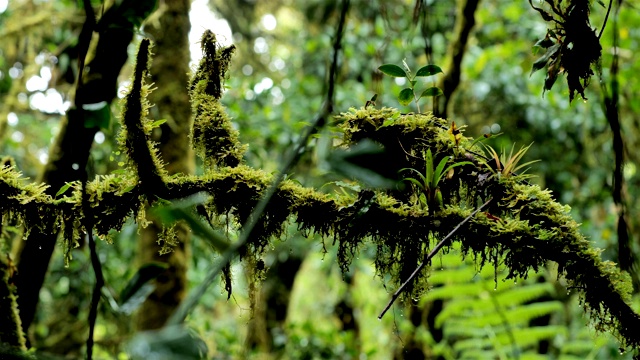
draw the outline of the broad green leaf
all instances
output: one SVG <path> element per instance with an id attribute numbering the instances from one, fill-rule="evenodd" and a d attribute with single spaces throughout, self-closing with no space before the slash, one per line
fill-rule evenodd
<path id="1" fill-rule="evenodd" d="M 431 189 L 436 189 L 440 180 L 442 176 L 443 170 L 447 163 L 449 159 L 449 157 L 445 157 L 440 161 L 434 172 L 432 181 L 430 185 Z"/>
<path id="2" fill-rule="evenodd" d="M 55 197 L 57 197 L 61 195 L 67 191 L 73 184 L 73 182 L 66 182 L 65 185 L 62 186 L 56 194 Z"/>
<path id="3" fill-rule="evenodd" d="M 530 74 L 532 74 L 537 71 L 545 67 L 552 56 L 554 56 L 560 49 L 560 44 L 556 44 L 548 48 L 548 49 L 544 55 L 535 61 L 532 67 L 532 70 Z"/>
<path id="4" fill-rule="evenodd" d="M 439 66 L 435 65 L 426 65 L 418 70 L 416 74 L 416 77 L 424 77 L 434 75 L 439 73 L 443 73 L 442 69 Z"/>
<path id="5" fill-rule="evenodd" d="M 414 184 L 420 189 L 424 190 L 424 184 L 423 184 L 417 180 L 413 178 L 404 178 L 403 181 L 408 181 Z"/>
<path id="6" fill-rule="evenodd" d="M 405 106 L 410 104 L 413 100 L 414 95 L 413 90 L 409 88 L 406 88 L 402 90 L 398 96 L 399 103 Z"/>
<path id="7" fill-rule="evenodd" d="M 361 186 L 356 183 L 351 183 L 343 181 L 334 181 L 335 185 L 341 187 L 349 189 L 353 191 L 358 192 L 361 190 Z"/>
<path id="8" fill-rule="evenodd" d="M 405 171 L 411 171 L 417 174 L 422 182 L 417 184 L 422 188 L 424 188 L 427 184 L 428 186 L 427 181 L 424 175 L 417 170 L 412 168 L 404 168 L 400 170 L 400 172 Z M 406 178 L 402 180 L 407 180 L 411 178 Z"/>
<path id="9" fill-rule="evenodd" d="M 378 68 L 378 70 L 387 75 L 394 77 L 407 77 L 406 73 L 403 69 L 396 65 L 392 64 L 384 64 Z"/>
<path id="10" fill-rule="evenodd" d="M 427 151 L 425 155 L 426 167 L 426 182 L 425 180 L 426 185 L 431 186 L 433 181 L 434 175 L 434 171 L 433 156 L 431 150 L 432 149 L 427 149 Z"/>
<path id="11" fill-rule="evenodd" d="M 166 119 L 162 119 L 154 121 L 151 125 L 152 128 L 154 128 L 158 127 L 167 121 Z"/>
<path id="12" fill-rule="evenodd" d="M 430 87 L 423 91 L 421 95 L 420 94 L 420 98 L 425 97 L 433 97 L 443 95 L 443 93 L 441 89 L 437 87 Z"/>

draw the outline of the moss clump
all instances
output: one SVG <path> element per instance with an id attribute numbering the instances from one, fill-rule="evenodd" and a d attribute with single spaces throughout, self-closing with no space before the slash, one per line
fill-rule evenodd
<path id="1" fill-rule="evenodd" d="M 247 147 L 238 141 L 238 133 L 233 127 L 229 118 L 219 100 L 222 96 L 223 84 L 231 57 L 235 49 L 234 45 L 227 47 L 219 47 L 214 34 L 206 30 L 201 39 L 201 45 L 204 56 L 196 72 L 191 81 L 190 93 L 194 118 L 191 139 L 197 155 L 201 157 L 207 167 L 222 166 L 236 167 L 243 162 L 243 155 Z"/>

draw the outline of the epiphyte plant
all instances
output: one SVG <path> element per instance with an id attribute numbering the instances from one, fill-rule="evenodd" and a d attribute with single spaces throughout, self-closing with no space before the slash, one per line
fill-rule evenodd
<path id="1" fill-rule="evenodd" d="M 398 96 L 398 100 L 402 106 L 406 106 L 415 101 L 418 113 L 421 113 L 419 102 L 420 99 L 424 97 L 433 97 L 442 95 L 443 93 L 441 89 L 435 86 L 427 88 L 418 96 L 416 96 L 415 87 L 418 77 L 426 77 L 438 74 L 443 72 L 439 66 L 431 64 L 421 67 L 414 75 L 404 59 L 402 62 L 404 69 L 401 67 L 394 64 L 385 64 L 380 66 L 378 70 L 387 75 L 394 77 L 407 79 L 409 86 L 401 91 Z"/>
<path id="2" fill-rule="evenodd" d="M 532 144 L 526 146 L 522 146 L 520 150 L 514 154 L 514 149 L 515 145 L 514 143 L 507 157 L 506 151 L 502 150 L 500 155 L 491 147 L 485 144 L 485 148 L 494 164 L 487 163 L 488 168 L 499 178 L 504 177 L 508 177 L 514 175 L 524 178 L 532 177 L 533 175 L 524 174 L 529 168 L 524 169 L 519 175 L 517 172 L 527 166 L 541 160 L 534 160 L 518 165 L 520 161 Z"/>
<path id="3" fill-rule="evenodd" d="M 422 206 L 426 205 L 427 207 L 437 209 L 443 207 L 443 201 L 442 194 L 438 186 L 444 175 L 447 174 L 456 167 L 473 163 L 466 161 L 453 163 L 444 169 L 451 157 L 449 156 L 442 158 L 434 169 L 434 158 L 430 148 L 424 154 L 426 166 L 424 174 L 413 168 L 404 168 L 399 171 L 408 171 L 416 173 L 418 178 L 408 177 L 403 179 L 403 181 L 408 181 L 415 185 L 421 192 L 418 196 L 419 202 Z"/>

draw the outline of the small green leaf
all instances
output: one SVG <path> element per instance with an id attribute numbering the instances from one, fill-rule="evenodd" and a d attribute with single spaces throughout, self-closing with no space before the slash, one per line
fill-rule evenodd
<path id="1" fill-rule="evenodd" d="M 418 70 L 416 74 L 416 77 L 424 77 L 434 75 L 439 73 L 443 73 L 442 69 L 439 66 L 435 65 L 426 65 Z"/>
<path id="2" fill-rule="evenodd" d="M 420 98 L 425 97 L 434 97 L 443 95 L 443 91 L 440 88 L 436 87 L 431 87 L 425 90 L 424 90 L 420 96 Z"/>
<path id="3" fill-rule="evenodd" d="M 73 184 L 72 182 L 66 182 L 65 185 L 62 186 L 56 194 L 55 197 L 57 197 L 61 195 L 67 191 Z"/>
<path id="4" fill-rule="evenodd" d="M 556 44 L 548 48 L 548 49 L 545 54 L 534 62 L 530 75 L 546 66 L 550 59 L 554 57 L 556 53 L 560 50 L 560 44 Z"/>
<path id="5" fill-rule="evenodd" d="M 167 121 L 166 119 L 159 119 L 161 120 L 154 121 L 151 125 L 152 128 L 154 128 L 158 127 Z"/>
<path id="6" fill-rule="evenodd" d="M 135 188 L 137 186 L 135 185 L 131 185 L 127 187 L 123 190 L 122 190 L 121 194 L 124 194 L 129 192 Z"/>
<path id="7" fill-rule="evenodd" d="M 548 48 L 554 45 L 555 44 L 553 40 L 551 40 L 548 36 L 538 41 L 534 44 L 534 47 Z"/>
<path id="8" fill-rule="evenodd" d="M 412 102 L 414 98 L 414 94 L 412 89 L 410 88 L 406 88 L 402 90 L 398 96 L 398 98 L 399 102 L 403 105 L 408 105 Z"/>
<path id="9" fill-rule="evenodd" d="M 413 86 L 414 88 L 417 82 L 416 80 L 410 80 L 409 82 L 411 87 L 413 88 Z"/>
<path id="10" fill-rule="evenodd" d="M 384 64 L 378 68 L 378 70 L 387 75 L 394 77 L 407 77 L 406 73 L 403 69 L 396 65 L 392 64 Z"/>

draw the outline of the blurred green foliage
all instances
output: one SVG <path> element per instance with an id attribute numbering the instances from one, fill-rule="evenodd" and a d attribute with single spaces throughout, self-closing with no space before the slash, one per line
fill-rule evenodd
<path id="1" fill-rule="evenodd" d="M 376 316 L 394 289 L 382 288 L 369 262 L 373 249 L 363 249 L 352 267 L 353 281 L 347 285 L 334 262 L 335 247 L 301 235 L 292 224 L 287 239 L 270 250 L 266 265 L 297 253 L 309 253 L 295 281 L 285 329 L 273 335 L 274 343 L 282 345 L 284 358 L 301 359 L 337 358 L 388 359 L 401 352 L 406 338 L 414 332 L 434 355 L 447 359 L 468 358 L 548 358 L 537 353 L 540 341 L 549 341 L 549 353 L 560 359 L 628 358 L 608 336 L 593 337 L 594 331 L 585 326 L 577 300 L 565 290 L 553 270 L 517 284 L 503 281 L 501 272 L 494 292 L 494 270 L 490 265 L 479 272 L 454 253 L 435 258 L 431 270 L 433 291 L 420 302 L 438 299 L 445 303 L 436 321 L 444 336 L 436 342 L 424 325 L 415 327 L 398 304 L 391 315 L 378 322 Z M 495 149 L 533 143 L 523 160 L 541 159 L 529 172 L 539 176 L 530 180 L 550 189 L 561 202 L 570 204 L 583 232 L 604 251 L 603 258 L 615 258 L 616 218 L 610 192 L 613 157 L 611 134 L 602 109 L 602 93 L 595 81 L 585 90 L 589 101 L 569 104 L 567 84 L 559 82 L 543 95 L 544 74 L 529 74 L 537 57 L 533 45 L 546 34 L 546 26 L 526 1 L 495 0 L 482 2 L 476 15 L 477 24 L 464 58 L 462 80 L 449 119 L 466 126 L 466 135 L 504 134 L 486 141 Z M 246 157 L 251 165 L 273 172 L 321 105 L 334 25 L 339 11 L 338 1 L 210 1 L 212 11 L 228 19 L 238 51 L 223 100 L 243 143 L 250 144 Z M 58 130 L 75 74 L 76 39 L 82 20 L 75 1 L 20 1 L 13 1 L 0 16 L 0 154 L 12 156 L 25 175 L 35 178 L 46 159 L 50 141 Z M 336 95 L 336 113 L 364 105 L 376 93 L 378 106 L 396 106 L 396 95 L 407 86 L 406 82 L 385 77 L 376 69 L 384 63 L 397 64 L 408 58 L 411 69 L 427 63 L 443 64 L 454 23 L 455 2 L 426 1 L 429 21 L 424 32 L 412 23 L 412 0 L 370 1 L 353 1 L 344 41 Z M 54 255 L 32 336 L 35 348 L 79 357 L 84 339 L 92 276 L 85 248 L 73 251 L 73 261 L 65 268 L 61 253 Z M 632 238 L 639 239 L 640 183 L 639 173 L 640 111 L 640 64 L 634 55 L 640 45 L 640 15 L 638 2 L 629 1 L 620 9 L 618 49 L 612 48 L 612 26 L 607 27 L 601 40 L 603 51 L 602 65 L 606 82 L 614 49 L 620 57 L 620 114 L 628 157 L 624 172 Z M 235 292 L 227 302 L 223 283 L 205 295 L 187 323 L 198 333 L 213 358 L 261 357 L 259 351 L 245 351 L 246 325 L 254 317 L 242 266 L 232 267 Z M 117 295 L 138 270 L 131 264 L 136 246 L 136 225 L 130 224 L 113 237 L 113 245 L 99 244 L 108 290 Z M 97 357 L 126 358 L 123 344 L 132 337 L 132 320 L 103 302 L 96 330 Z M 304 184 L 319 186 L 337 179 L 325 159 L 336 133 L 329 127 L 314 143 L 292 176 Z M 101 132 L 91 155 L 95 174 L 104 174 L 123 166 L 113 139 L 117 124 Z M 203 281 L 207 265 L 216 258 L 207 243 L 194 240 L 189 274 L 191 286 Z M 346 296 L 351 302 L 360 331 L 343 331 L 333 308 Z M 534 334 L 528 323 L 539 316 L 548 316 L 547 332 Z M 525 317 L 516 311 L 544 297 L 547 306 Z M 595 4 L 591 22 L 600 28 L 605 13 Z M 503 313 L 512 329 L 507 329 L 505 320 L 488 321 L 487 312 Z M 171 339 L 194 339 L 194 332 L 182 331 Z M 531 294 L 517 302 L 515 292 Z M 517 334 L 515 342 L 506 334 Z"/>

